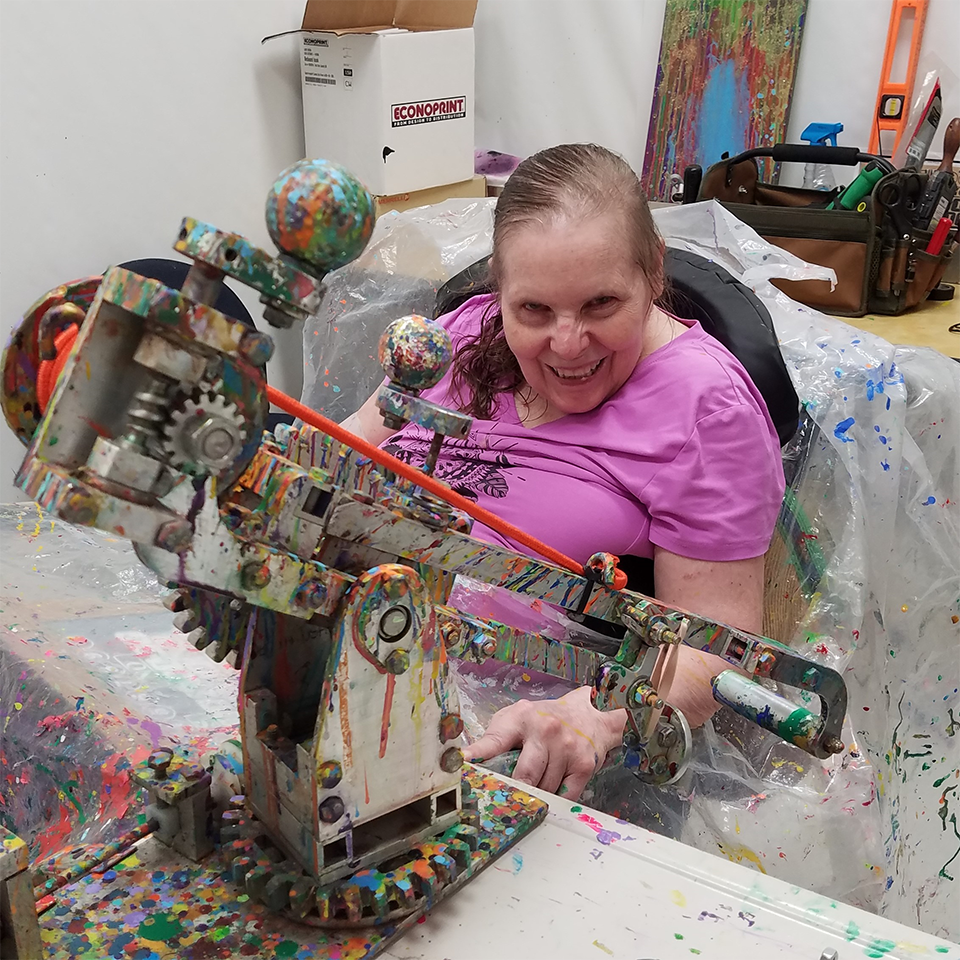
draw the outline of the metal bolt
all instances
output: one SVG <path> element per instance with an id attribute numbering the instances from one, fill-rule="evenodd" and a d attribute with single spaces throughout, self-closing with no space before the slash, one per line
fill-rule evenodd
<path id="1" fill-rule="evenodd" d="M 264 588 L 270 583 L 272 575 L 266 563 L 258 561 L 250 561 L 243 566 L 241 573 L 241 583 L 244 589 L 251 591 Z"/>
<path id="2" fill-rule="evenodd" d="M 672 726 L 666 726 L 659 729 L 657 737 L 659 745 L 663 747 L 668 748 L 676 742 L 678 736 L 676 729 Z"/>
<path id="3" fill-rule="evenodd" d="M 221 469 L 229 465 L 236 457 L 242 448 L 242 438 L 238 427 L 233 423 L 221 417 L 208 417 L 192 428 L 185 438 L 185 447 L 194 452 L 197 460 L 214 469 Z"/>
<path id="4" fill-rule="evenodd" d="M 632 730 L 626 730 L 623 735 L 622 742 L 625 748 L 633 750 L 637 750 L 640 746 L 640 737 Z"/>
<path id="5" fill-rule="evenodd" d="M 669 773 L 669 766 L 665 757 L 661 755 L 652 758 L 649 767 L 650 771 L 654 776 L 659 778 L 664 776 Z"/>
<path id="6" fill-rule="evenodd" d="M 264 303 L 263 317 L 271 326 L 282 329 L 290 329 L 296 320 L 302 319 L 301 315 L 293 312 L 295 308 L 291 306 L 289 310 L 282 301 L 269 299 L 261 296 L 261 303 Z"/>
<path id="7" fill-rule="evenodd" d="M 331 789 L 336 787 L 342 780 L 342 768 L 339 762 L 335 761 L 326 761 L 318 766 L 316 773 L 317 782 L 320 787 L 324 789 Z"/>
<path id="8" fill-rule="evenodd" d="M 326 590 L 324 585 L 317 581 L 309 581 L 301 586 L 295 595 L 294 600 L 295 604 L 300 607 L 316 610 L 322 606 L 326 599 Z"/>
<path id="9" fill-rule="evenodd" d="M 463 730 L 463 722 L 461 718 L 458 714 L 446 714 L 441 718 L 439 726 L 439 737 L 442 743 L 453 739 L 459 736 Z"/>
<path id="10" fill-rule="evenodd" d="M 275 347 L 273 339 L 265 334 L 252 330 L 246 332 L 242 338 L 239 347 L 241 353 L 247 361 L 255 366 L 262 367 L 271 359 Z"/>
<path id="11" fill-rule="evenodd" d="M 325 823 L 335 823 L 343 816 L 345 808 L 341 798 L 333 796 L 327 798 L 320 803 L 318 810 L 320 820 Z"/>
<path id="12" fill-rule="evenodd" d="M 98 500 L 95 496 L 83 490 L 75 490 L 64 499 L 57 512 L 59 517 L 66 522 L 86 526 L 93 525 L 96 521 L 100 507 Z"/>
<path id="13" fill-rule="evenodd" d="M 829 947 L 823 950 L 820 957 L 820 960 L 838 960 L 838 952 L 835 948 Z"/>
<path id="14" fill-rule="evenodd" d="M 387 413 L 382 413 L 383 424 L 389 429 L 394 430 L 399 430 L 403 428 L 405 421 L 398 417 Z"/>
<path id="15" fill-rule="evenodd" d="M 154 540 L 155 545 L 161 549 L 177 554 L 181 554 L 187 551 L 192 541 L 193 531 L 191 524 L 185 519 L 174 519 L 165 522 L 159 527 Z"/>
<path id="16" fill-rule="evenodd" d="M 458 770 L 462 767 L 464 760 L 462 751 L 458 748 L 452 747 L 444 751 L 440 758 L 440 766 L 443 771 L 448 773 L 452 773 Z"/>
<path id="17" fill-rule="evenodd" d="M 204 374 L 205 379 L 212 382 L 220 378 L 223 372 L 223 359 L 219 356 L 214 356 L 207 361 Z M 242 347 L 242 339 L 241 341 L 241 349 Z"/>
<path id="18" fill-rule="evenodd" d="M 831 754 L 837 754 L 843 752 L 845 745 L 840 739 L 834 736 L 825 738 L 821 745 L 825 751 Z"/>
<path id="19" fill-rule="evenodd" d="M 277 724 L 270 724 L 257 734 L 257 739 L 264 743 L 269 744 L 276 743 L 281 737 L 281 732 Z"/>
<path id="20" fill-rule="evenodd" d="M 409 654 L 405 650 L 399 649 L 395 649 L 384 659 L 384 665 L 389 672 L 396 675 L 402 674 L 409 668 L 410 662 Z"/>
<path id="21" fill-rule="evenodd" d="M 148 766 L 153 769 L 155 778 L 161 780 L 166 778 L 168 768 L 173 758 L 173 751 L 168 748 L 162 748 L 152 752 L 148 758 Z"/>

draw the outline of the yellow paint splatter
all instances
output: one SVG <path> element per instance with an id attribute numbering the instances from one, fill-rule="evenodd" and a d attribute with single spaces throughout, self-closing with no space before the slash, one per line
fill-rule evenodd
<path id="1" fill-rule="evenodd" d="M 614 956 L 614 951 L 609 948 L 595 939 L 592 944 L 594 946 L 611 956 Z"/>
<path id="2" fill-rule="evenodd" d="M 763 866 L 758 855 L 753 851 L 745 846 L 737 844 L 731 844 L 727 845 L 722 842 L 718 842 L 718 846 L 720 850 L 727 858 L 733 862 L 742 862 L 745 860 L 755 865 L 762 873 L 767 874 Z"/>
<path id="3" fill-rule="evenodd" d="M 771 759 L 771 765 L 775 768 L 779 768 L 786 764 L 795 768 L 797 772 L 801 773 L 804 771 L 804 767 L 796 762 L 784 759 Z"/>
<path id="4" fill-rule="evenodd" d="M 670 899 L 677 907 L 684 907 L 687 905 L 687 901 L 684 895 L 679 890 L 670 890 Z"/>

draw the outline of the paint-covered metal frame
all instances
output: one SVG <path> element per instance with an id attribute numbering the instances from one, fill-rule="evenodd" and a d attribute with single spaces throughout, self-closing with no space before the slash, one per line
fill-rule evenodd
<path id="1" fill-rule="evenodd" d="M 283 209 L 299 245 L 275 259 L 237 236 L 186 218 L 173 247 L 195 260 L 181 292 L 115 267 L 105 275 L 94 296 L 88 282 L 54 291 L 32 308 L 25 329 L 4 357 L 4 412 L 29 449 L 17 478 L 23 490 L 60 518 L 133 539 L 142 560 L 176 591 L 170 602 L 191 642 L 239 668 L 244 790 L 223 812 L 221 839 L 233 876 L 264 903 L 317 924 L 371 924 L 415 915 L 458 876 L 478 868 L 512 841 L 485 840 L 473 792 L 462 779 L 462 723 L 448 660 L 495 658 L 593 685 L 596 706 L 629 713 L 624 741 L 629 765 L 651 782 L 666 783 L 681 775 L 691 736 L 681 713 L 661 700 L 653 680 L 658 653 L 682 642 L 718 654 L 753 678 L 784 683 L 821 702 L 816 711 L 728 670 L 714 681 L 715 697 L 818 758 L 837 753 L 847 694 L 840 676 L 775 642 L 614 586 L 615 560 L 605 553 L 586 560 L 584 575 L 472 538 L 470 518 L 310 425 L 262 433 L 267 406 L 263 368 L 273 342 L 212 308 L 226 274 L 261 291 L 271 322 L 281 325 L 317 307 L 323 269 L 296 260 L 311 244 L 296 204 Z M 380 356 L 392 380 L 381 394 L 381 409 L 395 422 L 413 421 L 438 435 L 467 433 L 469 418 L 421 402 L 418 389 L 441 378 L 449 353 L 441 330 L 418 317 L 391 326 Z M 624 628 L 622 643 L 560 643 L 457 612 L 448 602 L 457 574 Z M 214 831 L 208 824 L 209 777 L 186 761 L 157 755 L 135 773 L 154 801 L 147 813 L 159 837 L 189 858 L 204 856 Z M 51 309 L 65 306 L 86 316 L 41 420 L 29 364 L 40 362 Z M 527 830 L 544 812 L 515 797 Z M 365 205 L 349 213 L 359 236 L 369 236 Z M 330 223 L 308 218 L 311 230 L 333 232 L 340 214 L 330 208 Z M 7 384 L 28 396 L 30 410 L 8 393 Z M 201 439 L 220 436 L 207 453 Z"/>

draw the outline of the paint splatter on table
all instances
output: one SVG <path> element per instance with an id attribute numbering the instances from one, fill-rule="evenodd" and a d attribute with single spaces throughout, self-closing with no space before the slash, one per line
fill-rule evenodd
<path id="1" fill-rule="evenodd" d="M 102 874 L 93 874 L 58 892 L 51 907 L 41 916 L 41 934 L 49 960 L 91 960 L 114 956 L 128 960 L 208 960 L 236 957 L 360 960 L 377 955 L 396 935 L 418 922 L 421 910 L 399 923 L 361 929 L 320 930 L 274 914 L 243 893 L 233 882 L 218 852 L 193 865 L 149 837 L 134 853 Z M 472 854 L 472 863 L 437 897 L 438 902 L 453 894 L 508 850 L 547 816 L 547 804 L 479 770 L 470 774 L 471 784 L 480 797 L 480 824 L 486 844 Z M 521 868 L 522 858 L 513 862 L 515 872 Z"/>

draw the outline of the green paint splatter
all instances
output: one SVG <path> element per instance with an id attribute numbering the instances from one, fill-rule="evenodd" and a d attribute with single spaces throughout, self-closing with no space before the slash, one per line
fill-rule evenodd
<path id="1" fill-rule="evenodd" d="M 949 948 L 945 946 L 939 946 L 939 945 L 935 947 L 935 951 L 939 953 L 949 953 Z"/>
<path id="2" fill-rule="evenodd" d="M 237 897 L 238 902 L 247 902 L 249 899 L 249 895 L 243 894 L 242 894 Z"/>
<path id="3" fill-rule="evenodd" d="M 702 952 L 698 949 L 694 948 L 690 948 L 690 953 L 699 955 Z"/>
<path id="4" fill-rule="evenodd" d="M 679 940 L 683 940 L 684 936 L 683 935 L 678 933 L 674 933 L 674 935 L 675 939 Z"/>
<path id="5" fill-rule="evenodd" d="M 875 939 L 873 942 L 864 948 L 865 955 L 871 958 L 881 958 L 887 953 L 896 947 L 896 943 L 892 941 L 881 939 Z"/>
<path id="6" fill-rule="evenodd" d="M 860 934 L 860 930 L 858 926 L 854 921 L 849 921 L 846 931 L 846 937 L 849 942 L 857 938 Z"/>
<path id="7" fill-rule="evenodd" d="M 171 914 L 162 914 L 145 918 L 138 927 L 138 936 L 143 939 L 154 941 L 167 941 L 180 936 L 182 932 L 182 926 L 177 918 Z"/>
<path id="8" fill-rule="evenodd" d="M 583 807 L 579 805 L 575 805 L 571 807 L 571 812 L 574 813 L 578 813 L 582 811 Z"/>
<path id="9" fill-rule="evenodd" d="M 947 775 L 933 782 L 933 787 L 938 788 L 948 779 L 949 775 Z"/>
<path id="10" fill-rule="evenodd" d="M 228 936 L 230 932 L 230 928 L 227 926 L 219 927 L 215 929 L 209 934 L 210 938 L 216 942 L 218 942 Z"/>
<path id="11" fill-rule="evenodd" d="M 819 722 L 819 718 L 814 716 L 811 712 L 800 706 L 779 723 L 776 732 L 780 737 L 790 743 L 801 745 L 805 743 Z"/>
<path id="12" fill-rule="evenodd" d="M 563 796 L 570 791 L 566 783 L 562 783 L 559 789 L 558 795 Z"/>
<path id="13" fill-rule="evenodd" d="M 298 944 L 293 941 L 284 940 L 275 947 L 275 956 L 277 957 L 286 958 L 294 956 L 299 949 Z"/>

